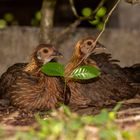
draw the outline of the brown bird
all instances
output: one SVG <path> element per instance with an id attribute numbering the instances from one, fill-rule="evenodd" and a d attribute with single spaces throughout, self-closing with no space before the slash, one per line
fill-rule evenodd
<path id="1" fill-rule="evenodd" d="M 0 81 L 0 92 L 1 98 L 5 99 L 9 99 L 11 104 L 15 106 L 20 108 L 24 108 L 28 110 L 38 110 L 36 109 L 42 110 L 46 110 L 57 107 L 60 102 L 63 102 L 63 84 L 58 77 L 52 77 L 48 76 L 43 73 L 42 73 L 40 69 L 42 65 L 53 60 L 54 58 L 62 56 L 52 45 L 46 44 L 40 44 L 35 50 L 32 55 L 31 57 L 31 61 L 27 64 L 21 64 L 19 63 L 12 66 L 1 76 Z"/>
<path id="2" fill-rule="evenodd" d="M 80 40 L 77 44 L 76 44 L 74 53 L 70 61 L 66 66 L 65 71 L 65 75 L 68 76 L 75 68 L 80 66 L 83 65 L 90 65 L 95 66 L 100 68 L 101 72 L 101 76 L 97 78 L 89 80 L 83 81 L 79 80 L 75 81 L 69 78 L 67 84 L 69 88 L 71 93 L 70 104 L 69 104 L 73 110 L 79 112 L 88 114 L 94 112 L 94 108 L 95 110 L 98 108 L 102 108 L 109 105 L 114 104 L 124 99 L 128 99 L 134 96 L 137 92 L 137 90 L 129 83 L 133 82 L 127 76 L 124 71 L 119 65 L 115 64 L 116 60 L 111 60 L 111 58 L 109 54 L 102 53 L 100 54 L 94 54 L 81 62 L 81 59 L 86 55 L 89 49 L 89 48 L 94 47 L 93 46 L 95 39 L 91 37 Z M 92 111 L 90 109 L 89 113 L 88 110 L 84 110 L 89 108 L 91 107 Z M 98 49 L 99 47 L 99 42 L 98 44 Z M 80 61 L 81 63 L 79 64 Z"/>
<path id="3" fill-rule="evenodd" d="M 96 49 L 101 48 L 102 48 L 103 50 L 104 46 L 97 42 L 96 46 L 94 46 L 94 42 L 95 40 L 96 39 L 92 38 L 88 37 L 90 38 L 83 39 L 79 41 L 78 42 L 75 47 L 75 49 L 72 55 L 72 58 L 71 58 L 69 63 L 66 65 L 65 70 L 65 77 L 66 77 L 76 68 L 80 65 L 80 66 L 84 65 L 88 64 L 86 65 L 91 65 L 97 67 L 97 65 L 95 61 L 89 58 L 88 59 L 84 59 L 81 63 L 81 61 L 83 58 L 88 52 L 91 48 L 92 47 L 94 48 L 93 51 L 96 47 Z M 91 51 L 90 53 L 92 53 Z"/>

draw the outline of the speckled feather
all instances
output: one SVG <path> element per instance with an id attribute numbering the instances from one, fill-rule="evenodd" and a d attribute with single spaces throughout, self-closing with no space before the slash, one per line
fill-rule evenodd
<path id="1" fill-rule="evenodd" d="M 26 63 L 19 63 L 15 64 L 9 67 L 6 72 L 3 73 L 0 78 L 0 98 L 4 98 L 8 95 L 6 94 L 9 88 L 15 81 L 17 76 L 21 74 L 20 73 L 24 70 L 22 69 L 28 64 Z"/>
<path id="2" fill-rule="evenodd" d="M 22 73 L 22 75 L 21 75 L 16 78 L 16 82 L 9 88 L 8 93 L 11 100 L 11 103 L 16 106 L 18 106 L 21 108 L 25 108 L 29 110 L 36 110 L 34 109 L 42 110 L 46 110 L 54 108 L 58 106 L 60 102 L 63 102 L 63 86 L 59 79 L 60 78 L 53 77 L 49 77 L 44 74 L 40 73 L 40 75 L 38 76 L 32 76 L 27 73 Z"/>

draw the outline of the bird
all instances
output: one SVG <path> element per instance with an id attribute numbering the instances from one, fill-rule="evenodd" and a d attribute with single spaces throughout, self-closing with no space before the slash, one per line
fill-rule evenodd
<path id="1" fill-rule="evenodd" d="M 95 38 L 91 37 L 87 37 L 87 38 L 79 40 L 76 45 L 74 49 L 74 51 L 71 58 L 70 59 L 70 60 L 66 66 L 65 69 L 65 77 L 69 77 L 68 76 L 76 67 L 87 64 L 90 65 L 97 67 L 97 65 L 95 61 L 90 59 L 91 58 L 85 59 L 83 59 L 84 58 L 83 57 L 89 53 L 88 51 L 92 48 L 90 47 L 93 47 L 93 51 L 96 47 L 96 49 L 99 48 L 105 49 L 105 47 L 98 42 L 97 43 L 95 47 L 95 43 Z M 82 59 L 84 60 L 81 63 L 81 61 Z"/>
<path id="2" fill-rule="evenodd" d="M 42 73 L 41 68 L 43 65 L 51 61 L 54 61 L 55 58 L 60 57 L 63 55 L 55 49 L 53 45 L 49 44 L 39 44 L 35 49 L 33 53 L 29 62 L 30 63 L 18 63 L 8 68 L 8 70 L 3 74 L 2 75 L 0 79 L 0 95 L 1 99 L 8 99 L 11 105 L 12 105 L 19 108 L 33 111 L 34 110 L 48 110 L 54 108 L 56 108 L 62 101 L 63 103 L 63 83 L 61 82 L 59 77 L 55 77 L 46 75 L 47 74 Z"/>
<path id="3" fill-rule="evenodd" d="M 97 45 L 95 45 L 95 38 L 93 37 L 88 37 L 80 40 L 76 43 L 74 51 L 72 57 L 68 63 L 65 68 L 65 74 L 67 78 L 71 72 L 76 68 L 83 65 L 88 65 L 96 67 L 100 69 L 101 73 L 102 74 L 98 77 L 93 79 L 87 80 L 78 80 L 68 79 L 66 78 L 67 83 L 66 83 L 69 88 L 71 96 L 70 98 L 69 105 L 72 110 L 82 114 L 87 114 L 94 113 L 98 109 L 104 108 L 106 106 L 115 105 L 118 101 L 122 101 L 124 99 L 128 99 L 134 97 L 138 91 L 130 84 L 134 82 L 134 81 L 125 74 L 125 70 L 119 66 L 116 62 L 118 62 L 118 60 L 114 60 L 112 59 L 110 54 L 104 53 L 95 54 L 95 50 L 98 48 L 105 48 L 101 44 L 97 42 Z M 92 47 L 92 50 L 89 57 L 85 59 L 83 59 L 87 54 Z"/>

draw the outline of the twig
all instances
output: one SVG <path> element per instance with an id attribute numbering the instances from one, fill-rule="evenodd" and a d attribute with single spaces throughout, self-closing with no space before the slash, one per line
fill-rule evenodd
<path id="1" fill-rule="evenodd" d="M 80 18 L 80 16 L 79 16 L 75 7 L 74 2 L 73 0 L 69 0 L 70 5 L 73 13 L 77 18 Z"/>
<path id="2" fill-rule="evenodd" d="M 94 17 L 97 11 L 102 7 L 106 0 L 101 0 L 97 7 L 92 13 L 91 15 L 87 17 L 79 16 L 75 7 L 74 4 L 73 0 L 69 0 L 73 14 L 80 20 L 82 21 L 83 20 L 92 20 Z"/>
<path id="3" fill-rule="evenodd" d="M 79 19 L 76 19 L 72 24 L 67 27 L 57 36 L 56 36 L 55 40 L 57 41 L 55 42 L 59 42 L 59 39 L 60 41 L 63 37 L 65 35 L 74 31 L 78 25 L 80 25 L 81 22 L 87 20 L 93 20 L 93 18 L 98 10 L 101 8 L 106 0 L 102 0 L 97 7 L 92 13 L 89 17 L 85 17 L 79 16 L 74 5 L 74 4 L 73 0 L 69 0 L 71 7 L 72 10 L 74 15 Z"/>
<path id="4" fill-rule="evenodd" d="M 101 8 L 106 1 L 107 0 L 101 0 L 99 4 L 95 10 L 93 11 L 92 16 Z"/>
<path id="5" fill-rule="evenodd" d="M 84 60 L 91 54 L 91 53 L 95 48 L 95 47 L 97 43 L 97 42 L 105 30 L 107 22 L 109 18 L 117 6 L 119 4 L 120 0 L 118 0 L 111 10 L 110 11 L 106 18 L 104 23 L 103 28 L 95 40 L 93 47 L 89 49 L 88 53 L 85 55 L 77 65 L 78 67 L 83 61 Z"/>
<path id="6" fill-rule="evenodd" d="M 136 121 L 134 122 L 140 121 L 140 115 L 136 115 L 138 116 L 134 116 L 121 119 L 116 119 L 115 122 L 119 123 L 130 122 Z"/>
<path id="7" fill-rule="evenodd" d="M 140 107 L 135 107 L 137 108 L 131 108 L 120 111 L 117 113 L 119 117 L 120 116 L 124 114 L 127 114 L 140 113 Z"/>
<path id="8" fill-rule="evenodd" d="M 135 99 L 131 99 L 123 101 L 122 104 L 140 104 L 140 98 L 133 98 Z"/>

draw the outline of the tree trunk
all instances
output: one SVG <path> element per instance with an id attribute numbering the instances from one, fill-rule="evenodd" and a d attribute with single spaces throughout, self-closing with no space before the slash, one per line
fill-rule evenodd
<path id="1" fill-rule="evenodd" d="M 56 1 L 58 0 L 43 0 L 43 2 L 41 12 L 42 17 L 40 27 L 40 43 L 52 43 L 54 37 L 53 36 L 53 26 L 54 16 Z"/>

